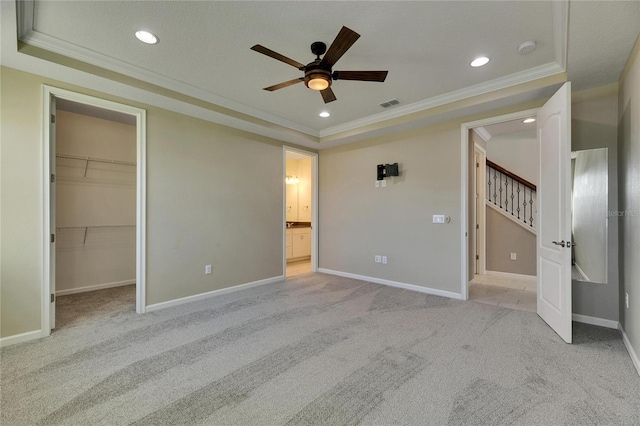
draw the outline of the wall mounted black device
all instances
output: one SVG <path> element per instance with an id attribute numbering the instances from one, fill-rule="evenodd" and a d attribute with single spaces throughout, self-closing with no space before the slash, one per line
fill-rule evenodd
<path id="1" fill-rule="evenodd" d="M 399 176 L 399 171 L 398 162 L 393 164 L 381 164 L 377 165 L 377 180 L 382 180 L 386 177 L 391 176 Z"/>

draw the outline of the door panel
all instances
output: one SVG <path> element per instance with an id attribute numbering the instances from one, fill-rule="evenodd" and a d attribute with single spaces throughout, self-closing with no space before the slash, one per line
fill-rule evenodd
<path id="1" fill-rule="evenodd" d="M 540 110 L 537 117 L 540 152 L 540 168 L 538 194 L 539 211 L 537 241 L 538 263 L 538 276 L 537 311 L 541 318 L 569 344 L 572 340 L 571 275 L 570 172 L 570 94 L 570 83 L 565 83 Z"/>

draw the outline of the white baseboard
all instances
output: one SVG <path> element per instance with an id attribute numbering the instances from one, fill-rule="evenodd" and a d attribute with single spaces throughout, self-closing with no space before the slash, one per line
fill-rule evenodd
<path id="1" fill-rule="evenodd" d="M 116 282 L 100 284 L 88 286 L 56 291 L 56 296 L 60 296 L 79 293 L 98 290 L 128 285 L 135 284 L 137 280 L 133 279 L 134 280 L 128 280 Z"/>
<path id="2" fill-rule="evenodd" d="M 423 293 L 445 297 L 455 299 L 462 300 L 462 294 L 436 289 L 410 284 L 372 277 L 338 271 L 322 268 L 318 268 L 318 272 L 366 281 L 379 284 L 406 289 Z"/>
<path id="3" fill-rule="evenodd" d="M 572 320 L 577 322 L 608 328 L 615 329 L 619 329 L 619 322 L 617 321 L 611 320 L 595 317 L 578 314 L 572 314 Z"/>
<path id="4" fill-rule="evenodd" d="M 640 360 L 633 347 L 621 324 L 620 323 L 618 328 L 621 334 L 626 348 L 639 375 L 640 375 Z"/>
<path id="5" fill-rule="evenodd" d="M 2 338 L 0 338 L 0 347 L 4 347 L 44 337 L 41 330 L 36 330 Z"/>
<path id="6" fill-rule="evenodd" d="M 255 287 L 269 284 L 285 280 L 285 275 L 279 276 L 252 282 L 238 285 L 194 295 L 172 300 L 151 305 L 146 306 L 146 312 L 150 312 L 201 300 L 237 291 L 244 290 Z"/>
<path id="7" fill-rule="evenodd" d="M 537 276 L 533 275 L 528 275 L 512 273 L 497 271 L 486 270 L 485 273 L 487 275 L 499 276 L 507 278 L 512 278 L 531 281 L 537 281 Z"/>

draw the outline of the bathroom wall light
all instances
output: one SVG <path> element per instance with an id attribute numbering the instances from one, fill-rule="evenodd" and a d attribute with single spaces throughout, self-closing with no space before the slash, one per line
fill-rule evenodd
<path id="1" fill-rule="evenodd" d="M 299 179 L 297 176 L 291 175 L 287 175 L 285 179 L 286 184 L 297 184 L 299 183 Z"/>

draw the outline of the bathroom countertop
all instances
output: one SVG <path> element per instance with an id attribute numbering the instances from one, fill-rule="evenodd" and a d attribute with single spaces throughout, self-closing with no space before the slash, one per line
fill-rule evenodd
<path id="1" fill-rule="evenodd" d="M 286 225 L 287 228 L 310 228 L 311 226 L 311 222 L 286 222 L 286 224 L 292 224 L 290 225 Z"/>

